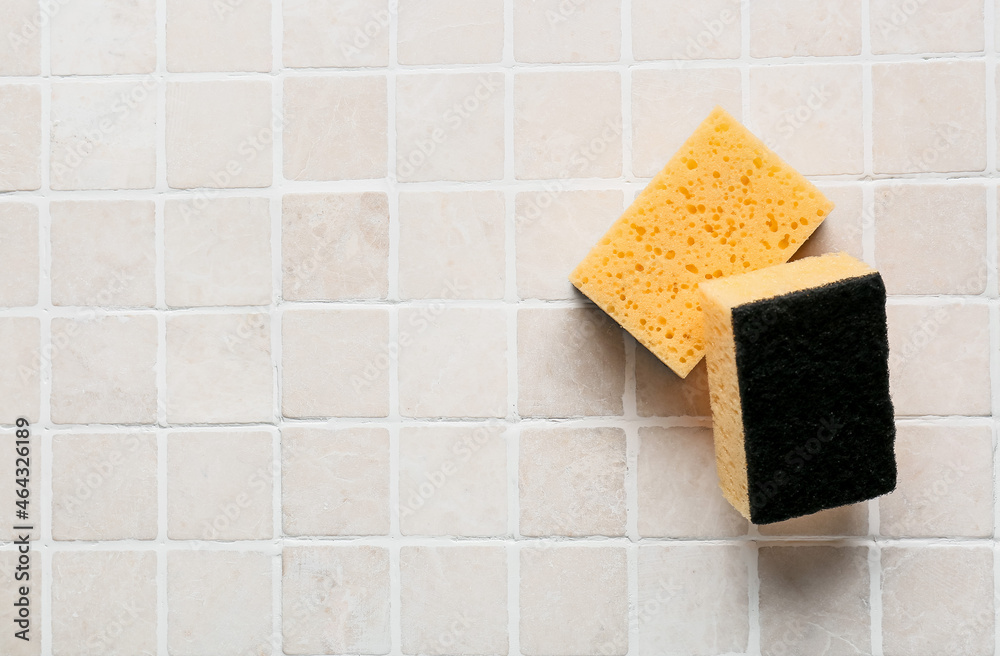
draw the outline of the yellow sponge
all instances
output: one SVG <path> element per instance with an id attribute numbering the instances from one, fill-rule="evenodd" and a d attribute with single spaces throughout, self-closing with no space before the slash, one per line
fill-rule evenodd
<path id="1" fill-rule="evenodd" d="M 685 377 L 704 355 L 702 319 L 697 290 L 700 282 L 786 262 L 832 209 L 832 203 L 724 110 L 717 106 L 572 273 L 569 280 L 680 376 Z"/>

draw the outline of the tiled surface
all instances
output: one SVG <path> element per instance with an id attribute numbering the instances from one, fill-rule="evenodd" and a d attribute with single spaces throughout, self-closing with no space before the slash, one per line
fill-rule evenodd
<path id="1" fill-rule="evenodd" d="M 0 632 L 0 655 L 258 656 L 288 654 L 575 656 L 865 654 L 900 656 L 993 654 L 997 643 L 995 416 L 1000 409 L 997 192 L 1000 7 L 990 0 L 752 0 L 106 0 L 5 0 L 0 13 L 0 419 L 6 435 L 19 415 L 32 421 L 33 642 Z M 880 268 L 888 287 L 891 387 L 897 417 L 899 489 L 883 498 L 767 526 L 751 526 L 722 499 L 715 470 L 704 365 L 680 380 L 571 287 L 566 275 L 715 104 L 723 105 L 821 188 L 837 207 L 797 256 L 844 250 Z M 10 457 L 0 467 L 0 626 L 11 627 L 18 559 L 10 512 L 18 474 Z"/>

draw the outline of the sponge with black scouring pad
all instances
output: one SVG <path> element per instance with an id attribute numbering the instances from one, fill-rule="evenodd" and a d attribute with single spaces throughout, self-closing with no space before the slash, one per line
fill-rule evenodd
<path id="1" fill-rule="evenodd" d="M 701 283 L 706 349 L 718 471 L 722 490 L 733 506 L 754 523 L 765 524 L 876 497 L 896 488 L 893 410 L 889 394 L 888 351 L 884 284 L 878 272 L 844 253 L 814 257 Z"/>

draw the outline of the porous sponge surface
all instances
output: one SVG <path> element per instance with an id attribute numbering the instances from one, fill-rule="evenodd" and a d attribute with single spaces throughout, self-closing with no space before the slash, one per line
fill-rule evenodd
<path id="1" fill-rule="evenodd" d="M 570 281 L 682 378 L 704 357 L 703 321 L 698 290 L 702 282 L 786 262 L 831 210 L 834 204 L 721 108 L 717 106 L 571 274 Z"/>

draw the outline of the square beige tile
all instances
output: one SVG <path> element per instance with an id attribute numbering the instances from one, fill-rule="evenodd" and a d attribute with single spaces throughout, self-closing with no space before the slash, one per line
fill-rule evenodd
<path id="1" fill-rule="evenodd" d="M 32 306 L 38 303 L 39 291 L 39 211 L 37 206 L 28 203 L 10 202 L 0 204 L 0 307 L 19 307 Z"/>
<path id="2" fill-rule="evenodd" d="M 403 427 L 399 432 L 399 521 L 402 535 L 496 536 L 507 534 L 507 445 L 502 425 Z"/>
<path id="3" fill-rule="evenodd" d="M 80 2 L 58 2 L 55 9 L 47 8 L 43 9 L 50 23 L 50 69 L 52 75 L 109 75 L 135 73 L 152 73 L 156 67 L 156 0 L 107 0 L 94 6 Z"/>
<path id="4" fill-rule="evenodd" d="M 760 634 L 761 653 L 766 656 L 792 654 L 844 654 L 871 653 L 870 598 L 868 547 L 799 546 L 789 547 L 774 546 L 760 548 L 758 557 Z"/>
<path id="5" fill-rule="evenodd" d="M 636 405 L 638 415 L 642 417 L 700 416 L 707 417 L 711 415 L 709 390 L 706 365 L 701 361 L 685 378 L 681 378 L 642 345 L 637 343 L 635 347 Z"/>
<path id="6" fill-rule="evenodd" d="M 156 169 L 156 83 L 148 77 L 136 82 L 120 83 L 55 82 L 52 88 L 50 146 L 50 187 L 61 190 L 94 189 L 150 189 L 155 185 Z"/>
<path id="7" fill-rule="evenodd" d="M 172 72 L 229 71 L 247 71 L 266 72 L 271 70 L 272 59 L 271 38 L 271 0 L 233 0 L 208 3 L 201 0 L 166 0 L 166 68 Z"/>
<path id="8" fill-rule="evenodd" d="M 978 184 L 878 184 L 875 188 L 875 263 L 882 274 L 888 294 L 980 294 L 985 291 L 987 274 L 986 247 L 986 188 Z"/>
<path id="9" fill-rule="evenodd" d="M 51 227 L 51 301 L 58 306 L 133 307 L 153 307 L 156 303 L 155 207 L 152 201 L 102 201 L 53 201 L 50 205 Z"/>
<path id="10" fill-rule="evenodd" d="M 738 68 L 707 68 L 692 70 L 674 68 L 665 70 L 647 69 L 633 71 L 631 96 L 632 118 L 632 164 L 634 176 L 651 178 L 657 174 L 716 105 L 721 105 L 738 120 L 742 114 L 742 75 Z M 684 98 L 684 103 L 678 103 L 677 98 Z"/>
<path id="11" fill-rule="evenodd" d="M 821 3 L 805 3 L 792 0 L 765 0 L 761 2 L 747 3 L 750 13 L 750 53 L 752 57 L 833 56 L 861 55 L 862 39 L 862 0 L 839 0 Z"/>
<path id="12" fill-rule="evenodd" d="M 626 529 L 626 493 L 625 489 L 626 451 L 625 432 L 619 428 L 525 428 L 521 430 L 519 460 L 520 534 L 528 536 L 564 535 L 577 537 L 595 535 L 622 536 Z"/>
<path id="13" fill-rule="evenodd" d="M 0 33 L 8 37 L 0 41 L 0 76 L 26 76 L 39 75 L 41 71 L 40 61 L 41 30 L 36 26 L 40 19 L 39 4 L 37 0 L 9 0 L 5 5 L 5 10 L 0 16 Z M 37 640 L 31 647 L 38 646 Z"/>
<path id="14" fill-rule="evenodd" d="M 408 654 L 448 655 L 453 654 L 508 654 L 507 555 L 503 546 L 417 547 L 404 546 L 400 552 L 402 652 Z"/>
<path id="15" fill-rule="evenodd" d="M 385 428 L 356 428 L 335 430 L 299 427 L 285 427 L 282 431 L 282 505 L 284 534 L 293 536 L 386 535 L 389 531 L 389 434 Z M 317 501 L 316 490 L 323 490 L 323 500 Z"/>
<path id="16" fill-rule="evenodd" d="M 104 423 L 109 424 L 151 424 L 156 420 L 157 392 L 155 369 L 157 361 L 157 320 L 151 315 L 109 316 L 98 319 L 53 318 L 51 324 L 52 376 L 51 417 L 54 424 Z"/>
<path id="17" fill-rule="evenodd" d="M 389 412 L 389 372 L 390 366 L 389 313 L 386 309 L 369 309 L 306 311 L 288 311 L 282 315 L 282 415 L 294 418 L 325 417 L 386 417 Z"/>
<path id="18" fill-rule="evenodd" d="M 694 4 L 680 0 L 634 0 L 631 7 L 632 21 L 633 56 L 638 60 L 669 59 L 673 60 L 710 59 L 734 59 L 739 57 L 741 52 L 741 10 L 744 5 L 738 0 L 708 0 Z"/>
<path id="19" fill-rule="evenodd" d="M 77 551 L 54 553 L 52 557 L 52 656 L 75 656 L 82 653 L 112 656 L 132 656 L 136 654 L 156 654 L 157 647 L 157 553 L 150 551 Z"/>
<path id="20" fill-rule="evenodd" d="M 18 442 L 25 440 L 23 430 L 28 430 L 28 480 L 24 486 L 24 471 L 23 450 L 19 452 L 15 449 L 23 449 L 23 445 L 16 444 L 16 418 L 3 422 L 13 425 L 8 429 L 10 456 L 6 461 L 0 464 L 0 494 L 11 500 L 6 522 L 0 525 L 0 541 L 11 543 L 27 534 L 29 542 L 41 539 L 43 517 L 49 512 L 41 502 L 42 467 L 41 462 L 43 429 L 29 425 L 20 429 L 22 437 L 17 438 Z M 25 486 L 28 490 L 27 505 L 27 521 L 16 517 L 15 511 L 22 508 L 13 504 L 21 501 L 20 496 Z M 30 526 L 33 528 L 15 530 L 13 526 Z M 1 637 L 0 645 L 4 645 Z"/>
<path id="21" fill-rule="evenodd" d="M 835 204 L 834 208 L 806 241 L 799 248 L 790 259 L 792 261 L 803 258 L 833 252 L 845 252 L 859 259 L 863 259 L 863 249 L 862 240 L 864 223 L 872 223 L 873 215 L 864 206 L 861 182 L 846 184 L 817 184 L 820 191 Z"/>
<path id="22" fill-rule="evenodd" d="M 37 422 L 39 417 L 40 395 L 40 376 L 42 361 L 40 322 L 37 318 L 0 317 L 0 342 L 6 346 L 0 352 L 0 423 L 13 424 L 18 417 L 25 417 L 32 422 Z"/>
<path id="23" fill-rule="evenodd" d="M 14 84 L 0 84 L 0 142 L 5 146 L 0 152 L 0 192 L 39 189 L 41 185 L 41 120 L 42 120 L 40 87 Z"/>
<path id="24" fill-rule="evenodd" d="M 388 119 L 386 78 L 382 76 L 338 77 L 288 77 L 284 82 L 283 139 L 283 170 L 285 178 L 293 180 L 341 180 L 383 178 L 387 171 L 388 145 L 387 137 Z M 336 115 L 340 120 L 330 121 Z"/>
<path id="25" fill-rule="evenodd" d="M 176 540 L 263 540 L 274 536 L 274 520 L 272 508 L 272 474 L 274 467 L 272 460 L 272 434 L 262 431 L 249 432 L 173 433 L 169 436 L 167 452 L 167 502 L 168 538 Z"/>
<path id="26" fill-rule="evenodd" d="M 41 656 L 41 632 L 37 623 L 32 624 L 29 619 L 27 641 L 14 636 L 15 631 L 20 631 L 23 627 L 15 625 L 15 621 L 20 619 L 18 615 L 20 609 L 13 604 L 21 602 L 23 596 L 27 596 L 29 608 L 37 609 L 41 608 L 41 602 L 43 579 L 48 578 L 48 573 L 38 566 L 41 560 L 40 553 L 34 550 L 29 554 L 34 563 L 31 585 L 23 586 L 24 581 L 17 581 L 15 577 L 21 554 L 11 547 L 0 550 L 0 622 L 13 629 L 0 633 L 0 649 L 9 656 Z M 27 587 L 28 595 L 21 595 L 21 587 Z"/>
<path id="27" fill-rule="evenodd" d="M 158 534 L 157 467 L 157 441 L 154 433 L 131 434 L 57 434 L 52 437 L 52 537 L 56 540 L 155 540 Z"/>
<path id="28" fill-rule="evenodd" d="M 858 65 L 753 66 L 750 72 L 750 120 L 757 135 L 792 166 L 805 175 L 862 173 L 864 169 L 864 153 L 862 91 L 862 67 Z"/>
<path id="29" fill-rule="evenodd" d="M 439 305 L 420 307 L 407 307 L 399 309 L 398 368 L 400 413 L 407 417 L 505 417 L 508 411 L 507 352 L 507 312 L 498 309 L 464 308 L 445 308 Z"/>
<path id="30" fill-rule="evenodd" d="M 282 243 L 283 299 L 299 301 L 359 299 L 363 298 L 384 299 L 388 295 L 389 223 L 388 196 L 383 193 L 367 192 L 336 194 L 286 194 L 282 200 Z"/>
<path id="31" fill-rule="evenodd" d="M 640 444 L 638 456 L 638 531 L 642 537 L 719 538 L 747 535 L 748 523 L 724 498 L 720 489 L 715 464 L 715 451 L 710 428 L 662 427 L 641 427 L 639 431 Z"/>
<path id="32" fill-rule="evenodd" d="M 619 0 L 596 3 L 578 2 L 562 2 L 558 0 L 514 0 L 513 42 L 515 59 L 519 62 L 539 63 L 586 62 L 617 62 L 621 55 L 621 4 Z"/>
<path id="33" fill-rule="evenodd" d="M 518 411 L 522 417 L 545 416 L 554 417 L 623 414 L 625 363 L 623 335 L 620 327 L 598 310 L 575 308 L 553 308 L 549 309 L 521 309 L 518 313 Z"/>
<path id="34" fill-rule="evenodd" d="M 899 424 L 895 446 L 899 482 L 895 491 L 879 499 L 880 513 L 880 534 L 889 537 L 991 537 L 993 533 L 993 447 L 989 425 L 954 426 Z"/>
<path id="35" fill-rule="evenodd" d="M 616 178 L 622 173 L 622 150 L 621 81 L 618 73 L 606 71 L 518 73 L 514 81 L 514 168 L 517 179 Z"/>
<path id="36" fill-rule="evenodd" d="M 398 3 L 397 56 L 399 63 L 406 65 L 439 64 L 482 64 L 499 62 L 502 56 L 504 37 L 504 0 L 404 0 Z"/>
<path id="37" fill-rule="evenodd" d="M 628 615 L 626 549 L 619 547 L 551 547 L 524 547 L 520 552 L 520 649 L 527 656 L 567 656 L 573 654 L 584 656 L 622 656 L 628 652 Z"/>
<path id="38" fill-rule="evenodd" d="M 235 305 L 266 305 L 272 302 L 271 239 L 270 201 L 265 198 L 216 198 L 201 201 L 167 200 L 164 207 L 164 244 L 165 298 L 168 306 L 177 307 Z"/>
<path id="39" fill-rule="evenodd" d="M 471 192 L 403 192 L 399 194 L 399 294 L 401 298 L 502 299 L 505 289 L 505 198 L 500 191 Z"/>
<path id="40" fill-rule="evenodd" d="M 388 62 L 390 13 L 388 0 L 340 0 L 334 3 L 323 0 L 284 0 L 282 4 L 283 18 L 283 65 L 292 68 L 355 67 L 386 66 Z"/>
<path id="41" fill-rule="evenodd" d="M 920 61 L 914 62 L 874 64 L 872 70 L 873 115 L 872 120 L 874 173 L 894 173 L 980 171 L 986 167 L 985 70 L 983 62 L 967 61 Z"/>
<path id="42" fill-rule="evenodd" d="M 720 654 L 745 651 L 748 647 L 749 623 L 749 602 L 746 546 L 703 545 L 661 546 L 641 546 L 638 551 L 638 636 L 640 653 Z"/>
<path id="43" fill-rule="evenodd" d="M 549 191 L 517 193 L 515 202 L 516 275 L 518 294 L 521 298 L 535 298 L 549 300 L 579 298 L 579 294 L 569 281 L 569 274 L 604 234 L 623 211 L 623 196 L 621 191 L 584 191 L 556 190 Z"/>
<path id="44" fill-rule="evenodd" d="M 267 314 L 196 314 L 169 316 L 166 322 L 166 416 L 169 423 L 242 423 L 267 422 L 273 420 L 273 367 L 271 355 L 271 321 Z"/>
<path id="45" fill-rule="evenodd" d="M 957 302 L 930 305 L 893 303 L 887 306 L 889 347 L 890 390 L 896 415 L 990 415 L 989 343 L 988 308 L 984 305 Z"/>
<path id="46" fill-rule="evenodd" d="M 891 0 L 870 0 L 870 20 L 871 46 L 873 54 L 904 53 L 927 53 L 982 52 L 984 44 L 984 3 L 971 0 L 924 0 L 914 3 L 898 3 Z"/>
<path id="47" fill-rule="evenodd" d="M 272 557 L 261 553 L 225 551 L 188 551 L 174 550 L 167 553 L 167 643 L 170 656 L 200 656 L 207 654 L 222 656 L 268 656 L 273 653 L 271 639 L 273 631 L 272 590 Z"/>
<path id="48" fill-rule="evenodd" d="M 208 82 L 172 82 L 168 84 L 166 104 L 166 152 L 167 182 L 171 188 L 196 188 L 269 187 L 272 181 L 272 150 L 273 132 L 280 122 L 272 113 L 271 81 L 234 79 Z M 290 138 L 286 128 L 285 139 Z"/>
<path id="49" fill-rule="evenodd" d="M 504 75 L 497 73 L 453 73 L 435 74 L 399 75 L 396 84 L 396 173 L 399 180 L 408 182 L 438 180 L 475 181 L 501 179 L 504 174 Z"/>
<path id="50" fill-rule="evenodd" d="M 991 548 L 984 546 L 923 546 L 919 547 L 882 547 L 882 627 L 883 649 L 885 656 L 904 656 L 917 653 L 930 653 L 960 656 L 987 656 L 994 653 L 995 600 L 993 579 L 994 557 Z"/>
<path id="51" fill-rule="evenodd" d="M 285 654 L 341 654 L 348 653 L 380 655 L 390 652 L 390 566 L 388 550 L 380 546 L 345 546 L 284 547 L 282 557 L 282 616 L 283 650 Z"/>
<path id="52" fill-rule="evenodd" d="M 812 514 L 770 524 L 757 526 L 759 533 L 765 536 L 864 536 L 868 534 L 869 520 L 868 502 L 863 502 L 820 511 Z"/>

